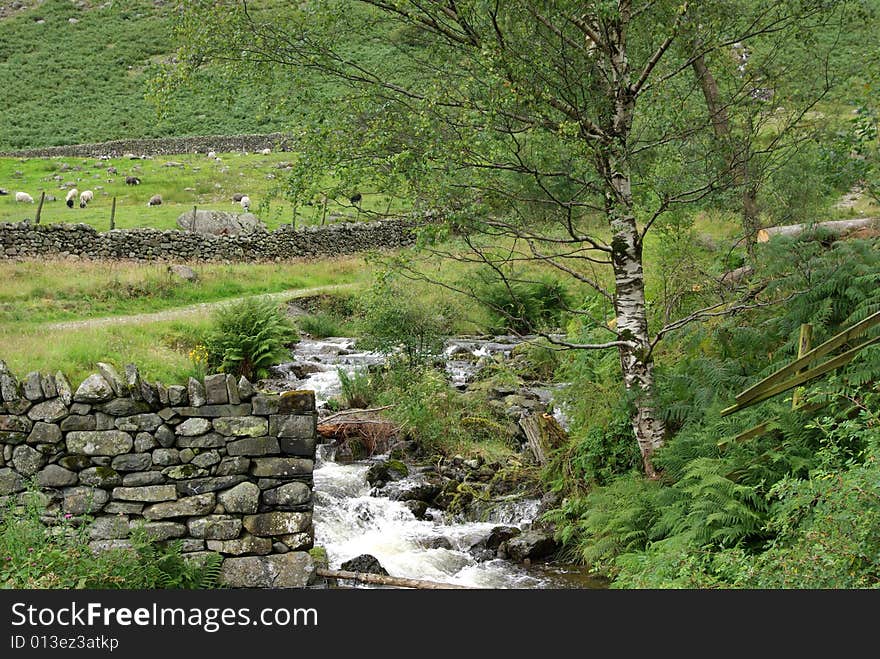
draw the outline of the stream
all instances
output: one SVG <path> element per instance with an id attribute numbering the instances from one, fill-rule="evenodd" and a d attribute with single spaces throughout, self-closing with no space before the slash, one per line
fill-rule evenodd
<path id="1" fill-rule="evenodd" d="M 539 499 L 521 499 L 499 502 L 484 521 L 461 521 L 438 509 L 430 509 L 421 521 L 404 504 L 372 489 L 366 478 L 370 465 L 388 456 L 379 455 L 363 460 L 343 462 L 335 460 L 334 450 L 330 444 L 318 445 L 314 476 L 315 486 L 314 517 L 315 543 L 326 550 L 331 568 L 339 568 L 343 562 L 364 554 L 374 556 L 390 575 L 397 577 L 443 582 L 478 588 L 501 589 L 540 589 L 605 588 L 603 580 L 587 573 L 582 566 L 537 562 L 527 565 L 501 559 L 481 560 L 479 552 L 470 550 L 499 526 L 513 526 L 527 531 L 538 511 Z M 260 384 L 270 390 L 311 389 L 315 391 L 319 417 L 328 400 L 342 393 L 337 368 L 343 368 L 350 374 L 361 368 L 385 361 L 381 354 L 356 350 L 354 338 L 333 337 L 325 339 L 304 339 L 294 347 L 292 361 L 274 367 L 272 378 Z M 463 389 L 481 366 L 480 358 L 511 351 L 519 340 L 512 337 L 495 337 L 491 339 L 450 339 L 445 352 L 447 377 L 453 386 Z M 544 387 L 535 394 L 550 400 L 552 389 Z M 339 587 L 376 588 L 368 585 L 340 582 Z M 412 475 L 396 484 L 405 488 Z"/>

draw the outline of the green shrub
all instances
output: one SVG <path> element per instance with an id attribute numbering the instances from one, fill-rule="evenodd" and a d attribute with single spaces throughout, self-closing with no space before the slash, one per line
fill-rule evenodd
<path id="1" fill-rule="evenodd" d="M 207 335 L 205 344 L 208 351 L 210 364 L 220 370 L 237 375 L 243 375 L 249 379 L 259 379 L 268 376 L 268 368 L 290 356 L 286 346 L 297 338 L 294 327 L 275 303 L 268 299 L 247 298 L 220 307 L 213 315 L 212 326 Z"/>
<path id="2" fill-rule="evenodd" d="M 343 335 L 341 324 L 337 318 L 325 312 L 320 312 L 303 316 L 297 319 L 296 323 L 300 331 L 310 335 L 315 338 L 323 338 Z"/>
<path id="3" fill-rule="evenodd" d="M 346 405 L 350 408 L 365 408 L 369 407 L 373 398 L 373 393 L 371 379 L 366 369 L 359 369 L 350 374 L 343 368 L 338 368 L 337 371 L 340 381 L 342 389 L 342 397 Z"/>
<path id="4" fill-rule="evenodd" d="M 528 280 L 514 276 L 507 281 L 500 281 L 494 273 L 490 275 L 480 272 L 474 293 L 479 300 L 487 309 L 491 318 L 489 331 L 496 332 L 510 331 L 523 334 L 532 333 L 540 330 L 557 329 L 561 323 L 563 311 L 569 306 L 567 291 L 560 281 L 547 278 Z"/>
<path id="5" fill-rule="evenodd" d="M 363 299 L 361 305 L 361 338 L 358 343 L 364 349 L 390 354 L 400 350 L 409 365 L 422 365 L 442 351 L 447 327 L 446 319 L 442 309 L 438 309 L 416 297 L 411 288 L 386 280 L 377 283 Z"/>

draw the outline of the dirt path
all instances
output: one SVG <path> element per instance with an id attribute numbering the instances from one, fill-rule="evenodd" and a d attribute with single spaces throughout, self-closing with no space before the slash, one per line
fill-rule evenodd
<path id="1" fill-rule="evenodd" d="M 72 330 L 106 326 L 149 323 L 181 319 L 191 316 L 209 312 L 215 308 L 227 303 L 247 298 L 279 300 L 284 299 L 292 299 L 355 288 L 358 284 L 337 284 L 303 289 L 291 289 L 280 292 L 245 296 L 212 302 L 201 303 L 154 312 L 120 316 L 114 316 L 43 324 L 41 328 L 48 331 L 55 330 Z"/>

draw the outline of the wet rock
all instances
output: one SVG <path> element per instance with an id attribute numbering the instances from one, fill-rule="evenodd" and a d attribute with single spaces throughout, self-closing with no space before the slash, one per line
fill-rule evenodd
<path id="1" fill-rule="evenodd" d="M 558 544 L 550 533 L 539 530 L 529 530 L 501 544 L 499 550 L 504 552 L 508 557 L 516 561 L 533 560 L 545 558 L 556 552 L 559 548 Z"/>
<path id="2" fill-rule="evenodd" d="M 428 519 L 427 512 L 429 507 L 426 502 L 417 500 L 408 500 L 403 502 L 403 505 L 410 510 L 416 519 L 423 520 Z"/>
<path id="3" fill-rule="evenodd" d="M 340 569 L 355 572 L 377 574 L 386 576 L 389 574 L 381 564 L 376 557 L 369 554 L 363 554 L 341 563 Z"/>

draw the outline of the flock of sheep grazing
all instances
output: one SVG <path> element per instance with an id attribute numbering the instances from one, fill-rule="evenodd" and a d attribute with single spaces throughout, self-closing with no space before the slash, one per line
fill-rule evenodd
<path id="1" fill-rule="evenodd" d="M 92 190 L 84 190 L 80 193 L 76 188 L 72 188 L 66 193 L 65 202 L 68 208 L 73 208 L 78 200 L 79 208 L 86 208 L 89 202 L 93 200 L 94 194 Z M 247 194 L 237 193 L 232 196 L 232 202 L 240 205 L 244 211 L 250 211 L 251 200 Z M 15 197 L 16 202 L 27 203 L 34 203 L 33 197 L 25 191 L 16 191 Z M 160 206 L 163 201 L 161 194 L 154 194 L 147 202 L 147 207 Z M 130 175 L 125 177 L 125 185 L 141 185 L 141 179 L 135 176 Z M 217 158 L 216 153 L 212 151 L 207 154 L 209 158 Z M 264 155 L 272 152 L 269 148 L 259 152 Z M 0 194 L 7 194 L 6 190 L 0 190 Z"/>

